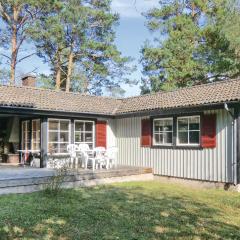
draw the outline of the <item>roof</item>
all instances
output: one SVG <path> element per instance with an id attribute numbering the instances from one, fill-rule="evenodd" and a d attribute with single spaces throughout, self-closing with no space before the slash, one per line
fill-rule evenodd
<path id="1" fill-rule="evenodd" d="M 112 116 L 145 111 L 166 109 L 192 107 L 215 104 L 219 103 L 240 101 L 240 79 L 233 80 L 227 80 L 214 83 L 200 85 L 192 87 L 182 88 L 174 91 L 164 92 L 159 92 L 154 94 L 150 94 L 122 99 L 117 99 L 108 97 L 94 96 L 76 93 L 68 93 L 60 91 L 41 89 L 28 87 L 6 86 L 0 86 L 0 106 L 19 108 L 24 108 L 40 110 L 66 112 L 81 113 L 101 115 L 108 115 Z"/>
<path id="2" fill-rule="evenodd" d="M 37 88 L 28 87 L 6 86 L 0 86 L 0 106 L 14 107 L 25 108 L 29 108 L 38 110 L 55 111 L 63 112 L 84 113 L 93 114 L 112 115 L 120 105 L 122 101 L 118 99 L 110 98 L 106 97 L 94 96 L 84 94 L 74 93 L 68 93 L 61 91 L 49 90 Z"/>
<path id="3" fill-rule="evenodd" d="M 240 79 L 233 80 L 229 80 L 221 81 L 213 83 L 198 85 L 191 87 L 187 87 L 167 92 L 159 92 L 154 94 L 150 94 L 124 99 L 117 111 L 117 114 L 133 113 L 141 111 L 145 111 L 159 109 L 165 110 L 163 109 L 181 108 L 201 106 L 227 102 L 240 101 Z"/>

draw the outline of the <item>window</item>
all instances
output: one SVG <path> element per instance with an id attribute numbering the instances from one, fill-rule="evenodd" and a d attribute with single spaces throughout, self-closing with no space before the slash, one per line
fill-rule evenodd
<path id="1" fill-rule="evenodd" d="M 31 144 L 30 133 L 30 121 L 28 120 L 26 121 L 22 121 L 22 150 L 29 150 L 31 145 L 30 142 Z"/>
<path id="2" fill-rule="evenodd" d="M 75 142 L 76 144 L 85 143 L 89 145 L 90 149 L 94 148 L 95 144 L 94 134 L 95 128 L 94 123 L 93 121 L 89 121 L 77 120 L 75 122 Z"/>
<path id="3" fill-rule="evenodd" d="M 178 141 L 177 144 L 180 145 L 199 145 L 200 143 L 200 116 L 191 116 L 187 117 L 181 117 L 177 118 L 177 136 Z"/>
<path id="4" fill-rule="evenodd" d="M 40 150 L 40 119 L 35 119 L 37 120 L 32 120 L 32 149 L 35 150 Z"/>
<path id="5" fill-rule="evenodd" d="M 70 142 L 70 121 L 68 120 L 62 120 L 54 119 L 50 119 L 48 122 L 48 151 L 52 153 L 66 153 L 67 151 L 67 146 Z"/>
<path id="6" fill-rule="evenodd" d="M 163 119 L 155 119 L 153 122 L 153 141 L 154 145 L 172 145 L 173 141 L 173 118 L 167 118 Z"/>

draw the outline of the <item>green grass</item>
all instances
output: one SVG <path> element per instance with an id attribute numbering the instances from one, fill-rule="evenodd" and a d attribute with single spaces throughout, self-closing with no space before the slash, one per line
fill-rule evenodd
<path id="1" fill-rule="evenodd" d="M 64 190 L 56 196 L 49 196 L 42 192 L 30 194 L 14 195 L 4 196 L 0 197 L 0 238 L 5 240 L 10 239 L 56 239 L 60 240 L 67 239 L 94 239 L 98 240 L 103 239 L 118 239 L 122 240 L 127 239 L 145 240 L 164 239 L 240 239 L 240 194 L 231 192 L 226 192 L 219 190 L 196 190 L 182 186 L 171 184 L 162 183 L 154 182 L 125 183 L 91 188 L 84 188 L 76 190 Z"/>

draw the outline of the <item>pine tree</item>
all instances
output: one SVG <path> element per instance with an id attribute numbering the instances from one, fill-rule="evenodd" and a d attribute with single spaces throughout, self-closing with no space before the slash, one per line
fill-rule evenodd
<path id="1" fill-rule="evenodd" d="M 33 55 L 34 53 L 27 54 L 20 58 L 19 57 L 19 52 L 24 43 L 29 40 L 28 31 L 29 27 L 32 25 L 39 15 L 44 6 L 45 7 L 49 5 L 51 1 L 45 0 L 0 0 L 0 21 L 2 21 L 0 28 L 2 38 L 0 44 L 7 49 L 11 48 L 11 52 L 10 56 L 6 54 L 1 54 L 8 60 L 10 67 L 10 84 L 15 84 L 15 73 L 17 64 L 29 57 Z"/>
<path id="2" fill-rule="evenodd" d="M 239 66 L 240 60 L 236 53 L 237 44 L 233 44 L 235 38 L 230 37 L 232 32 L 240 36 L 240 30 L 238 25 L 229 30 L 226 26 L 226 18 L 234 12 L 235 18 L 239 18 L 240 14 L 237 1 L 221 0 L 212 0 L 208 1 L 202 0 L 189 0 L 185 1 L 175 0 L 169 1 L 160 1 L 160 8 L 151 9 L 146 15 L 148 29 L 153 32 L 159 34 L 154 45 L 147 42 L 141 50 L 142 56 L 141 61 L 143 65 L 143 73 L 146 77 L 142 79 L 142 93 L 152 91 L 167 90 L 190 85 L 205 83 L 211 81 L 225 79 L 235 77 L 240 74 L 240 70 Z M 224 31 L 224 29 L 230 31 L 231 33 Z"/>
<path id="3" fill-rule="evenodd" d="M 78 0 L 60 1 L 58 3 L 52 11 L 43 16 L 35 25 L 32 33 L 34 37 L 38 51 L 38 55 L 48 62 L 52 68 L 56 79 L 56 88 L 68 91 L 80 91 L 79 86 L 84 86 L 84 91 L 90 92 L 96 94 L 101 94 L 104 86 L 119 86 L 121 82 L 125 81 L 124 74 L 132 69 L 126 67 L 130 59 L 126 57 L 122 57 L 120 52 L 117 49 L 114 42 L 115 36 L 114 28 L 118 22 L 118 15 L 111 13 L 111 0 Z M 84 84 L 80 83 L 76 83 L 76 81 L 82 81 L 78 74 L 85 77 L 82 79 L 87 79 Z"/>

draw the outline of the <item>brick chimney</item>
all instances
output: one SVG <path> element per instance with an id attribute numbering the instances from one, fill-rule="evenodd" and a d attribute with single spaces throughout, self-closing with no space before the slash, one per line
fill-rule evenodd
<path id="1" fill-rule="evenodd" d="M 36 76 L 32 75 L 28 74 L 30 75 L 24 75 L 26 76 L 22 77 L 22 86 L 32 87 L 36 87 Z"/>

